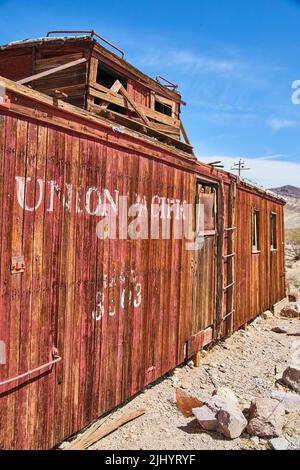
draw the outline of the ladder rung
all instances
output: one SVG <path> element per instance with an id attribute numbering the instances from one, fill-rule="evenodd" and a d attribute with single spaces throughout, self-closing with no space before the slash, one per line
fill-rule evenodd
<path id="1" fill-rule="evenodd" d="M 223 230 L 227 231 L 231 231 L 236 230 L 236 227 L 228 227 L 230 228 L 226 228 Z"/>
<path id="2" fill-rule="evenodd" d="M 223 321 L 230 316 L 235 312 L 234 308 L 232 311 L 225 315 L 222 319 Z"/>
<path id="3" fill-rule="evenodd" d="M 232 282 L 232 283 L 224 287 L 223 290 L 226 291 L 227 290 L 235 284 L 235 282 Z"/>
<path id="4" fill-rule="evenodd" d="M 236 256 L 235 255 L 235 253 L 230 253 L 232 254 L 224 255 L 223 256 L 224 259 L 232 257 Z"/>

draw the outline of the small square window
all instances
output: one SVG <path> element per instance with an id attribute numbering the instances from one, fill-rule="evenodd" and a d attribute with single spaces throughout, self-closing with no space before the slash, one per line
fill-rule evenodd
<path id="1" fill-rule="evenodd" d="M 260 251 L 260 214 L 258 210 L 253 210 L 252 217 L 252 252 L 256 252 Z"/>
<path id="2" fill-rule="evenodd" d="M 157 101 L 155 101 L 155 111 L 157 111 L 161 113 L 171 117 L 172 115 L 172 107 L 165 104 L 163 104 Z"/>
<path id="3" fill-rule="evenodd" d="M 277 250 L 277 214 L 275 213 L 271 213 L 270 218 L 270 238 L 271 250 Z"/>

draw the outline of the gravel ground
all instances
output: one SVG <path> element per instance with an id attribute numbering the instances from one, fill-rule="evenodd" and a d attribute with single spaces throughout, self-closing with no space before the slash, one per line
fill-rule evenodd
<path id="1" fill-rule="evenodd" d="M 127 413 L 142 407 L 146 407 L 146 414 L 127 424 L 91 447 L 95 450 L 156 450 L 249 449 L 269 449 L 268 439 L 251 438 L 247 433 L 234 440 L 228 440 L 218 433 L 202 431 L 195 418 L 185 418 L 176 407 L 175 396 L 176 387 L 180 387 L 202 400 L 208 399 L 216 386 L 228 386 L 235 392 L 242 408 L 248 408 L 252 397 L 270 397 L 271 391 L 277 388 L 284 390 L 276 381 L 282 374 L 288 363 L 292 343 L 298 338 L 270 331 L 274 326 L 300 328 L 300 319 L 270 318 L 266 320 L 259 317 L 249 325 L 247 331 L 239 330 L 229 338 L 207 351 L 203 351 L 201 367 L 195 368 L 192 364 L 179 367 L 115 411 L 98 421 L 96 425 L 107 423 Z M 294 446 L 300 448 L 300 414 L 287 414 L 284 435 Z M 61 446 L 68 449 L 68 441 Z"/>

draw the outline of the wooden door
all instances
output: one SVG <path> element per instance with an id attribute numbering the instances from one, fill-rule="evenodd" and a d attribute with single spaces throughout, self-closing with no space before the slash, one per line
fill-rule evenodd
<path id="1" fill-rule="evenodd" d="M 195 335 L 214 324 L 216 308 L 216 240 L 217 236 L 216 225 L 217 205 L 216 190 L 214 186 L 209 185 L 197 182 L 196 191 L 196 204 L 202 205 L 202 210 L 198 211 L 197 217 L 204 217 L 204 221 L 200 225 L 203 237 L 203 242 L 198 250 L 194 251 L 193 258 L 193 279 L 192 302 L 193 307 L 192 312 L 192 335 Z"/>

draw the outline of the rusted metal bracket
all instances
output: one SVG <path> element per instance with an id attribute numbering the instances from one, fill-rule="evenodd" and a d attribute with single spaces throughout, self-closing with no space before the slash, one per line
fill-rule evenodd
<path id="1" fill-rule="evenodd" d="M 187 347 L 187 358 L 191 358 L 194 355 L 205 346 L 209 344 L 213 341 L 213 328 L 211 327 L 206 328 L 206 329 L 199 332 L 195 334 L 188 340 Z"/>
<path id="2" fill-rule="evenodd" d="M 51 357 L 54 358 L 50 361 L 36 368 L 30 370 L 24 373 L 19 375 L 12 378 L 10 378 L 0 382 L 0 386 L 3 386 L 29 376 L 33 374 L 51 366 L 51 367 L 62 360 L 62 357 L 59 356 L 56 348 L 53 348 L 51 352 Z"/>
<path id="3" fill-rule="evenodd" d="M 12 256 L 11 267 L 11 273 L 13 274 L 20 273 L 25 271 L 25 263 L 24 256 L 14 256 L 13 258 Z"/>
<path id="4" fill-rule="evenodd" d="M 161 83 L 161 81 L 165 82 L 165 85 L 163 86 L 169 87 L 174 89 L 172 90 L 174 90 L 178 89 L 178 85 L 174 83 L 162 76 L 161 75 L 157 75 L 156 77 L 156 81 L 160 83 Z"/>
<path id="5" fill-rule="evenodd" d="M 6 346 L 5 342 L 0 340 L 0 365 L 5 365 L 6 363 Z"/>

